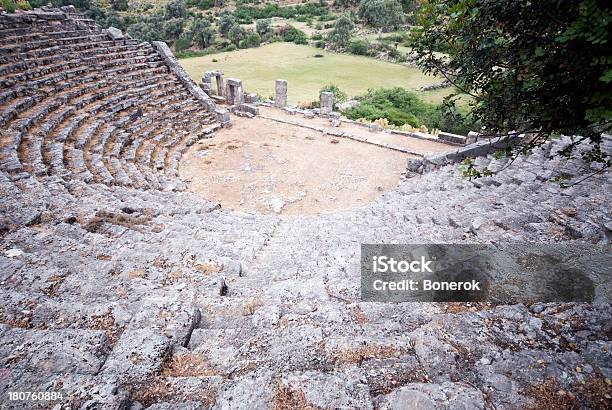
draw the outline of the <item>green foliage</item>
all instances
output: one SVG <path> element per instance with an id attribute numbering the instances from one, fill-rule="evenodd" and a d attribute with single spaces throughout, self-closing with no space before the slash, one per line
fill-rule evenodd
<path id="1" fill-rule="evenodd" d="M 164 15 L 165 19 L 184 19 L 187 15 L 187 10 L 186 5 L 184 0 L 172 0 L 167 3 L 166 2 Z"/>
<path id="2" fill-rule="evenodd" d="M 351 39 L 351 35 L 354 28 L 354 24 L 352 20 L 346 14 L 342 14 L 336 21 L 334 25 L 334 29 L 332 31 L 329 35 L 329 40 L 332 45 L 336 48 L 346 48 L 349 44 Z"/>
<path id="3" fill-rule="evenodd" d="M 182 51 L 189 48 L 191 45 L 191 38 L 187 37 L 182 37 L 177 39 L 174 43 L 174 47 L 175 51 Z"/>
<path id="4" fill-rule="evenodd" d="M 349 52 L 353 54 L 366 56 L 369 55 L 369 43 L 365 40 L 357 39 L 359 40 L 354 40 L 350 42 L 348 49 Z"/>
<path id="5" fill-rule="evenodd" d="M 237 25 L 232 26 L 227 35 L 230 40 L 237 46 L 239 46 L 240 42 L 246 37 L 247 33 L 245 29 L 241 26 L 239 24 L 235 24 Z"/>
<path id="6" fill-rule="evenodd" d="M 164 21 L 163 25 L 164 33 L 164 40 L 168 42 L 172 42 L 179 38 L 182 35 L 184 26 L 184 19 L 180 18 L 174 18 Z"/>
<path id="7" fill-rule="evenodd" d="M 15 1 L 13 0 L 0 0 L 0 5 L 2 8 L 3 9 L 8 12 L 11 13 L 15 12 L 17 8 L 17 5 Z"/>
<path id="8" fill-rule="evenodd" d="M 256 23 L 256 32 L 261 36 L 262 36 L 271 32 L 271 20 L 269 19 L 258 19 Z"/>
<path id="9" fill-rule="evenodd" d="M 293 42 L 296 44 L 307 44 L 307 38 L 306 34 L 302 31 L 294 27 L 295 26 L 285 25 L 278 30 L 278 33 L 285 42 Z"/>
<path id="10" fill-rule="evenodd" d="M 347 94 L 343 91 L 335 84 L 329 84 L 319 89 L 319 95 L 323 92 L 332 92 L 334 95 L 334 106 L 338 103 L 344 102 L 348 100 Z"/>
<path id="11" fill-rule="evenodd" d="M 238 47 L 234 44 L 230 44 L 222 50 L 225 52 L 228 52 L 235 51 Z"/>
<path id="12" fill-rule="evenodd" d="M 397 29 L 404 21 L 404 15 L 402 5 L 396 0 L 361 0 L 358 11 L 358 15 L 366 24 L 377 28 L 381 28 L 386 31 Z"/>
<path id="13" fill-rule="evenodd" d="M 349 8 L 357 6 L 359 4 L 359 0 L 334 0 L 334 4 L 336 7 L 343 8 Z"/>
<path id="14" fill-rule="evenodd" d="M 155 41 L 166 40 L 166 34 L 164 28 L 164 24 L 163 17 L 159 15 L 153 15 L 149 16 L 143 16 L 136 22 L 130 25 L 127 30 L 131 36 L 142 41 Z"/>
<path id="15" fill-rule="evenodd" d="M 364 118 L 370 121 L 373 121 L 379 118 L 387 118 L 391 124 L 399 126 L 407 124 L 417 127 L 422 125 L 417 116 L 425 116 L 430 107 L 415 94 L 398 87 L 395 88 L 371 90 L 364 96 L 360 98 L 362 104 L 349 110 L 346 114 L 348 118 L 353 119 Z"/>
<path id="16" fill-rule="evenodd" d="M 195 50 L 189 50 L 177 51 L 175 54 L 176 57 L 180 59 L 199 57 L 208 55 L 213 54 L 218 52 L 219 51 L 213 48 L 208 48 L 208 49 L 193 51 Z M 212 62 L 215 62 L 214 58 Z"/>
<path id="17" fill-rule="evenodd" d="M 364 96 L 360 97 L 361 104 L 349 110 L 345 115 L 351 119 L 364 118 L 371 121 L 381 118 L 387 118 L 390 124 L 400 126 L 408 124 L 414 127 L 425 125 L 431 129 L 435 128 L 445 131 L 465 135 L 471 130 L 478 130 L 480 125 L 470 117 L 458 112 L 456 108 L 443 104 L 436 106 L 423 101 L 416 93 L 408 91 L 402 88 L 397 88 L 371 90 Z"/>
<path id="18" fill-rule="evenodd" d="M 207 48 L 211 46 L 214 41 L 215 37 L 215 32 L 209 20 L 202 18 L 196 18 L 193 22 L 191 28 L 191 34 L 193 41 L 198 47 L 203 48 Z"/>
<path id="19" fill-rule="evenodd" d="M 412 41 L 418 65 L 427 72 L 445 75 L 461 90 L 473 97 L 472 116 L 484 125 L 486 134 L 506 136 L 530 132 L 534 137 L 512 151 L 512 158 L 545 142 L 556 134 L 582 136 L 560 155 L 571 156 L 575 145 L 584 140 L 592 142 L 592 149 L 580 154 L 583 158 L 601 163 L 605 168 L 612 165 L 611 158 L 600 150 L 601 132 L 612 132 L 612 86 L 610 68 L 612 62 L 610 26 L 612 22 L 612 8 L 609 2 L 593 0 L 571 1 L 545 0 L 534 2 L 495 0 L 431 0 L 424 5 L 419 18 L 421 29 L 415 33 Z M 449 56 L 441 56 L 433 51 L 444 48 Z"/>
<path id="20" fill-rule="evenodd" d="M 326 4 L 308 3 L 306 4 L 292 6 L 282 7 L 277 4 L 268 4 L 263 7 L 239 6 L 234 12 L 235 17 L 240 23 L 247 24 L 256 20 L 276 17 L 287 18 L 312 17 L 325 15 L 329 14 L 329 9 Z"/>
<path id="21" fill-rule="evenodd" d="M 246 35 L 245 39 L 240 42 L 240 48 L 250 48 L 257 47 L 261 44 L 261 39 L 260 35 L 256 32 L 250 32 Z"/>
<path id="22" fill-rule="evenodd" d="M 215 0 L 187 0 L 186 4 L 191 7 L 195 7 L 201 10 L 208 10 L 214 7 L 215 7 Z"/>
<path id="23" fill-rule="evenodd" d="M 110 3 L 113 10 L 118 11 L 127 11 L 129 7 L 128 2 L 128 0 L 116 0 Z"/>
<path id="24" fill-rule="evenodd" d="M 230 13 L 226 11 L 225 11 L 221 13 L 218 23 L 218 28 L 219 32 L 223 35 L 227 35 L 231 29 L 231 28 L 237 24 L 235 17 Z"/>

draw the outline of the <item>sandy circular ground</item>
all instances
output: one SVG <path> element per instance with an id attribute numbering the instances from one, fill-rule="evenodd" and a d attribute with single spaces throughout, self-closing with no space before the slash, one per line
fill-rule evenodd
<path id="1" fill-rule="evenodd" d="M 232 117 L 233 127 L 216 131 L 213 138 L 201 141 L 190 148 L 181 164 L 181 176 L 189 182 L 190 190 L 200 194 L 208 200 L 220 202 L 223 207 L 236 210 L 293 214 L 313 214 L 362 206 L 398 185 L 401 173 L 405 171 L 407 155 L 399 152 L 342 138 L 337 138 L 300 127 L 283 124 L 261 118 L 248 119 Z"/>

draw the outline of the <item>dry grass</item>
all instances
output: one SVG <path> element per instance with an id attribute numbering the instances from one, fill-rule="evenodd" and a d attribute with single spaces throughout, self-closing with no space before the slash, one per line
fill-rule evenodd
<path id="1" fill-rule="evenodd" d="M 105 313 L 98 315 L 93 315 L 86 321 L 88 322 L 86 327 L 90 329 L 100 330 L 104 331 L 108 339 L 111 346 L 115 346 L 120 337 L 124 330 L 124 327 L 118 326 L 115 322 L 112 309 L 111 309 Z"/>
<path id="2" fill-rule="evenodd" d="M 122 226 L 129 229 L 142 232 L 143 230 L 142 226 L 146 225 L 152 219 L 152 215 L 134 216 L 129 214 L 110 212 L 101 210 L 96 213 L 95 216 L 82 223 L 81 224 L 82 228 L 92 233 L 98 232 L 104 224 L 108 224 Z"/>
<path id="3" fill-rule="evenodd" d="M 180 354 L 172 357 L 166 362 L 162 371 L 161 370 L 161 375 L 165 377 L 187 377 L 210 376 L 217 375 L 219 373 L 206 358 L 201 355 L 193 354 Z"/>
<path id="4" fill-rule="evenodd" d="M 398 357 L 408 352 L 403 347 L 391 346 L 368 345 L 366 346 L 361 346 L 352 348 L 342 349 L 328 353 L 328 355 L 333 362 L 337 364 L 360 364 L 365 361 L 371 359 L 382 359 L 396 357 Z"/>
<path id="5" fill-rule="evenodd" d="M 528 407 L 529 410 L 568 409 L 591 409 L 602 410 L 612 408 L 612 384 L 609 379 L 605 379 L 600 373 L 590 377 L 582 383 L 576 383 L 565 390 L 556 379 L 551 378 L 541 383 L 532 385 L 523 390 L 523 394 L 534 399 L 534 404 Z"/>
<path id="6" fill-rule="evenodd" d="M 252 316 L 256 311 L 258 309 L 262 306 L 263 306 L 263 302 L 260 300 L 255 299 L 251 299 L 243 304 L 243 308 L 242 315 L 245 316 Z"/>
<path id="7" fill-rule="evenodd" d="M 279 382 L 276 386 L 272 406 L 272 410 L 315 410 L 319 408 L 308 402 L 303 391 L 301 390 L 295 390 L 283 385 Z"/>
<path id="8" fill-rule="evenodd" d="M 368 321 L 367 317 L 359 307 L 360 306 L 355 306 L 352 308 L 352 312 L 355 323 L 362 325 L 368 323 Z"/>
<path id="9" fill-rule="evenodd" d="M 223 265 L 215 262 L 210 261 L 212 262 L 208 262 L 194 265 L 194 268 L 199 271 L 205 275 L 211 275 L 211 274 L 220 272 L 223 268 Z"/>
<path id="10" fill-rule="evenodd" d="M 448 302 L 442 304 L 442 308 L 444 311 L 444 313 L 450 313 L 452 314 L 468 312 L 474 312 L 478 311 L 487 310 L 494 308 L 494 304 L 486 302 Z"/>

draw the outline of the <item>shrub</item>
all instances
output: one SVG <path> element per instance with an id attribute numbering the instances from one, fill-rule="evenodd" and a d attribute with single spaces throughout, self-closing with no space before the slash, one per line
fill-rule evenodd
<path id="1" fill-rule="evenodd" d="M 240 43 L 240 42 L 246 38 L 247 34 L 246 30 L 241 26 L 239 24 L 235 24 L 229 31 L 228 33 L 228 37 L 237 47 Z"/>
<path id="2" fill-rule="evenodd" d="M 182 0 L 173 0 L 165 4 L 165 10 L 164 15 L 165 19 L 176 19 L 174 18 L 181 19 L 187 17 L 187 10 L 185 2 Z"/>
<path id="3" fill-rule="evenodd" d="M 182 51 L 189 48 L 191 45 L 191 39 L 186 37 L 181 37 L 176 40 L 174 44 L 174 47 L 177 52 Z"/>
<path id="4" fill-rule="evenodd" d="M 250 48 L 257 47 L 259 46 L 261 42 L 261 38 L 258 33 L 254 32 L 249 32 L 245 38 L 245 39 L 240 42 L 240 48 Z"/>
<path id="5" fill-rule="evenodd" d="M 311 37 L 312 40 L 322 40 L 323 38 L 322 34 L 318 33 L 314 34 Z"/>
<path id="6" fill-rule="evenodd" d="M 271 20 L 269 19 L 258 19 L 256 23 L 256 30 L 259 35 L 262 36 L 270 32 L 271 30 Z"/>
<path id="7" fill-rule="evenodd" d="M 201 10 L 208 10 L 214 7 L 215 5 L 215 1 L 213 0 L 187 0 L 187 5 L 191 7 L 195 7 Z"/>
<path id="8" fill-rule="evenodd" d="M 386 30 L 394 29 L 400 26 L 404 20 L 404 14 L 401 4 L 396 0 L 362 0 L 359 5 L 358 16 L 368 25 Z"/>
<path id="9" fill-rule="evenodd" d="M 354 27 L 354 24 L 347 14 L 343 14 L 335 23 L 334 27 L 332 31 L 329 35 L 329 40 L 335 47 L 340 48 L 344 48 L 348 46 L 350 42 L 351 38 L 351 34 Z"/>
<path id="10" fill-rule="evenodd" d="M 237 49 L 237 46 L 233 44 L 230 44 L 222 50 L 225 52 L 229 52 L 234 51 Z"/>
<path id="11" fill-rule="evenodd" d="M 196 18 L 193 22 L 191 28 L 191 35 L 194 42 L 198 47 L 203 48 L 208 48 L 214 42 L 215 36 L 215 31 L 212 27 L 211 23 L 207 19 L 201 18 Z"/>
<path id="12" fill-rule="evenodd" d="M 0 0 L 0 6 L 6 11 L 10 13 L 12 13 L 16 11 L 17 7 L 17 5 L 15 1 L 11 0 Z"/>
<path id="13" fill-rule="evenodd" d="M 332 92 L 334 95 L 334 104 L 336 103 L 343 102 L 347 101 L 347 94 L 343 91 L 336 85 L 334 84 L 329 84 L 319 89 L 319 94 L 323 92 Z"/>
<path id="14" fill-rule="evenodd" d="M 409 125 L 416 128 L 426 126 L 430 129 L 436 128 L 445 131 L 464 135 L 471 130 L 480 129 L 480 125 L 470 116 L 460 112 L 453 106 L 442 104 L 437 106 L 424 101 L 415 93 L 397 87 L 389 89 L 370 90 L 365 96 L 360 97 L 361 104 L 349 110 L 344 114 L 349 118 L 354 120 L 364 118 L 371 122 L 381 118 L 387 119 L 390 124 L 397 126 Z"/>
<path id="15" fill-rule="evenodd" d="M 218 28 L 219 32 L 223 35 L 227 35 L 233 26 L 237 24 L 236 21 L 235 17 L 230 13 L 226 11 L 225 11 L 221 13 L 218 24 Z"/>
<path id="16" fill-rule="evenodd" d="M 326 45 L 325 41 L 318 41 L 315 43 L 315 47 L 317 48 L 324 49 Z"/>
<path id="17" fill-rule="evenodd" d="M 279 29 L 278 34 L 282 37 L 283 41 L 288 42 L 293 42 L 296 44 L 307 44 L 307 38 L 306 34 L 302 31 L 294 27 L 289 25 L 285 25 Z"/>
<path id="18" fill-rule="evenodd" d="M 387 89 L 370 90 L 365 96 L 361 97 L 361 104 L 347 111 L 346 116 L 352 119 L 366 118 L 369 122 L 381 118 L 386 118 L 392 124 L 398 126 L 408 124 L 414 127 L 420 127 L 422 123 L 419 117 L 427 117 L 432 108 L 430 105 L 424 102 L 414 93 L 398 87 Z"/>
<path id="19" fill-rule="evenodd" d="M 369 53 L 369 44 L 367 41 L 363 40 L 355 40 L 351 41 L 348 47 L 348 51 L 353 54 L 367 56 Z"/>
<path id="20" fill-rule="evenodd" d="M 177 58 L 181 59 L 197 57 L 205 56 L 211 54 L 217 53 L 218 51 L 216 49 L 212 48 L 207 48 L 209 49 L 193 51 L 195 50 L 189 50 L 177 51 L 175 54 Z M 214 58 L 213 60 L 211 61 L 216 62 Z"/>

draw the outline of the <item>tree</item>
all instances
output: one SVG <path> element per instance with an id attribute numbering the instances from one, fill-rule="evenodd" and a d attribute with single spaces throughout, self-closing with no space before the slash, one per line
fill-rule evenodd
<path id="1" fill-rule="evenodd" d="M 164 15 L 165 19 L 181 18 L 182 19 L 187 16 L 187 9 L 184 0 L 172 0 L 165 5 L 165 11 Z"/>
<path id="2" fill-rule="evenodd" d="M 353 21 L 345 14 L 342 14 L 336 21 L 333 29 L 329 36 L 329 41 L 337 48 L 345 48 L 349 45 L 351 38 L 352 31 L 354 27 Z"/>
<path id="3" fill-rule="evenodd" d="M 181 18 L 171 18 L 173 19 L 166 20 L 163 25 L 164 29 L 164 35 L 166 41 L 171 42 L 179 38 L 183 32 L 184 24 L 184 20 Z"/>
<path id="4" fill-rule="evenodd" d="M 214 41 L 215 37 L 215 32 L 211 24 L 207 19 L 202 18 L 198 18 L 193 21 L 191 28 L 191 34 L 193 42 L 200 48 L 209 48 Z"/>
<path id="5" fill-rule="evenodd" d="M 235 17 L 230 13 L 226 11 L 225 11 L 220 14 L 220 16 L 218 24 L 218 28 L 219 32 L 223 35 L 227 35 L 232 27 L 237 24 L 236 21 Z"/>
<path id="6" fill-rule="evenodd" d="M 251 31 L 246 34 L 245 39 L 240 42 L 240 48 L 250 48 L 257 47 L 259 46 L 261 42 L 261 38 L 259 34 L 255 32 Z"/>
<path id="7" fill-rule="evenodd" d="M 575 1 L 561 0 L 545 0 L 534 2 L 495 0 L 432 0 L 425 5 L 419 18 L 422 28 L 413 38 L 416 63 L 427 72 L 445 76 L 465 94 L 472 96 L 471 114 L 484 125 L 486 134 L 507 141 L 520 133 L 530 136 L 514 147 L 510 145 L 498 155 L 508 155 L 512 160 L 522 153 L 527 153 L 556 135 L 581 135 L 558 155 L 571 157 L 576 146 L 583 141 L 592 143 L 590 149 L 579 151 L 584 160 L 601 164 L 598 173 L 612 166 L 611 158 L 599 148 L 602 132 L 610 132 L 612 128 L 612 57 L 609 40 L 612 10 L 608 2 L 592 0 Z M 486 174 L 487 170 L 478 170 L 470 165 L 469 174 L 476 177 Z M 445 50 L 448 54 L 443 56 L 433 50 Z"/>
<path id="8" fill-rule="evenodd" d="M 271 20 L 269 19 L 258 19 L 256 23 L 256 32 L 261 36 L 263 36 L 271 31 Z"/>
<path id="9" fill-rule="evenodd" d="M 334 3 L 335 6 L 342 8 L 348 8 L 353 7 L 359 4 L 359 0 L 335 0 Z"/>
<path id="10" fill-rule="evenodd" d="M 229 31 L 228 34 L 228 38 L 237 46 L 239 46 L 241 40 L 245 38 L 247 34 L 245 29 L 241 26 L 239 24 L 235 24 Z"/>
<path id="11" fill-rule="evenodd" d="M 377 28 L 381 28 L 385 31 L 390 31 L 398 28 L 404 21 L 404 15 L 402 5 L 396 0 L 361 0 L 358 11 L 358 15 L 366 24 Z"/>

